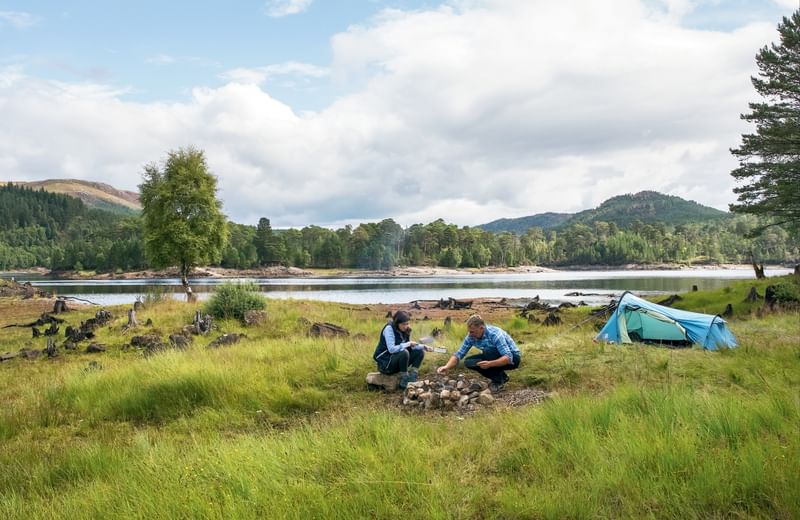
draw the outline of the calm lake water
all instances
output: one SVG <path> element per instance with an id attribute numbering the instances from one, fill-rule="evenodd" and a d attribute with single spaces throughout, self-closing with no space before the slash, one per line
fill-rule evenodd
<path id="1" fill-rule="evenodd" d="M 641 295 L 687 292 L 695 285 L 701 290 L 725 287 L 731 280 L 755 278 L 753 269 L 700 269 L 672 271 L 566 271 L 540 273 L 488 274 L 465 274 L 442 276 L 413 277 L 409 276 L 349 278 L 252 278 L 228 279 L 200 278 L 191 280 L 191 286 L 200 299 L 207 298 L 216 286 L 226 281 L 246 281 L 256 283 L 266 297 L 281 299 L 293 298 L 341 302 L 354 304 L 403 303 L 419 300 L 438 300 L 442 298 L 466 299 L 483 297 L 532 298 L 538 295 L 543 300 L 553 303 L 582 301 L 590 305 L 603 305 L 627 289 Z M 79 297 L 102 305 L 130 304 L 147 293 L 154 291 L 166 291 L 177 299 L 184 298 L 179 279 L 101 280 L 55 280 L 35 275 L 12 273 L 0 273 L 1 278 L 15 277 L 18 282 L 30 281 L 35 286 L 58 295 Z M 791 269 L 767 269 L 767 277 L 789 274 Z M 571 292 L 593 293 L 589 295 L 567 296 Z"/>

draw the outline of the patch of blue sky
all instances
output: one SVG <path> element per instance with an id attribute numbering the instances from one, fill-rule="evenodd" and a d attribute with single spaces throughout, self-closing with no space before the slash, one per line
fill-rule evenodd
<path id="1" fill-rule="evenodd" d="M 141 102 L 169 102 L 186 100 L 194 87 L 218 87 L 229 80 L 224 73 L 236 69 L 255 69 L 291 62 L 309 64 L 319 68 L 328 68 L 332 60 L 330 38 L 352 25 L 367 24 L 372 17 L 387 8 L 404 10 L 435 7 L 437 3 L 420 0 L 318 0 L 311 2 L 303 12 L 279 17 L 269 16 L 266 0 L 245 0 L 232 4 L 214 0 L 167 2 L 148 0 L 104 3 L 86 0 L 78 0 L 67 3 L 39 0 L 0 1 L 0 12 L 8 14 L 0 22 L 3 62 L 8 65 L 20 65 L 24 74 L 58 81 L 103 83 L 125 91 L 124 99 Z M 342 87 L 333 85 L 328 77 L 313 77 L 289 74 L 272 76 L 262 87 L 274 97 L 300 111 L 322 109 L 342 93 Z"/>
<path id="2" fill-rule="evenodd" d="M 645 5 L 656 12 L 667 13 L 670 5 L 684 11 L 680 17 L 681 25 L 691 29 L 727 32 L 734 31 L 751 23 L 772 20 L 777 27 L 783 16 L 789 16 L 792 12 L 800 7 L 800 0 L 792 7 L 790 0 L 692 0 L 685 2 L 677 2 L 666 0 L 644 0 Z"/>

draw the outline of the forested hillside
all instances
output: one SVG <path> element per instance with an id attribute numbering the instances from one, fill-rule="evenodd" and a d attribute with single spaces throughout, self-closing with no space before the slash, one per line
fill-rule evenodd
<path id="1" fill-rule="evenodd" d="M 509 232 L 494 233 L 475 227 L 460 227 L 440 220 L 404 228 L 390 219 L 332 230 L 316 226 L 293 229 L 273 230 L 268 218 L 262 218 L 257 226 L 228 223 L 228 241 L 223 251 L 222 267 L 253 268 L 270 264 L 301 267 L 386 269 L 399 265 L 435 265 L 449 267 L 467 267 L 537 265 L 557 267 L 575 265 L 614 265 L 656 263 L 747 263 L 753 251 L 757 261 L 771 263 L 795 263 L 800 261 L 800 243 L 780 228 L 771 228 L 758 239 L 748 239 L 748 233 L 763 223 L 753 216 L 728 216 L 723 218 L 671 225 L 661 222 L 631 221 L 625 229 L 615 223 L 596 219 L 589 224 L 575 223 L 551 229 L 532 227 L 520 235 Z M 148 267 L 143 254 L 141 221 L 139 216 L 125 217 L 86 207 L 80 200 L 61 195 L 9 185 L 0 188 L 0 269 L 5 270 L 40 266 L 58 270 L 128 271 Z M 625 206 L 625 197 L 610 200 L 608 206 Z"/>
<path id="2" fill-rule="evenodd" d="M 644 191 L 634 194 L 626 194 L 610 198 L 597 207 L 574 214 L 562 213 L 546 213 L 511 219 L 501 219 L 478 226 L 483 230 L 498 232 L 506 231 L 522 235 L 531 227 L 562 229 L 579 223 L 591 225 L 595 222 L 613 223 L 621 228 L 627 228 L 635 223 L 658 224 L 673 226 L 731 218 L 730 214 L 677 197 L 666 195 L 651 191 Z"/>
<path id="3" fill-rule="evenodd" d="M 126 218 L 110 212 L 88 208 L 81 200 L 65 195 L 8 184 L 0 188 L 0 269 L 45 267 L 56 270 L 89 269 L 105 270 L 122 269 L 139 269 L 145 266 L 141 243 L 141 228 L 137 217 Z"/>

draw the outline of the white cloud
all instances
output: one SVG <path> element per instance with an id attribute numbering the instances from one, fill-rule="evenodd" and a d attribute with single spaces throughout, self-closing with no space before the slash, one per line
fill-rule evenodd
<path id="1" fill-rule="evenodd" d="M 176 62 L 176 58 L 170 55 L 161 53 L 146 59 L 145 62 L 147 63 L 159 65 L 167 65 L 172 64 Z"/>
<path id="2" fill-rule="evenodd" d="M 227 71 L 222 74 L 221 78 L 226 80 L 235 82 L 260 85 L 278 76 L 292 76 L 310 78 L 322 78 L 329 75 L 329 69 L 310 64 L 297 62 L 287 62 L 262 67 L 248 68 L 238 68 Z"/>
<path id="3" fill-rule="evenodd" d="M 309 8 L 313 0 L 269 0 L 266 5 L 267 14 L 271 17 L 281 17 L 289 15 L 296 14 L 303 12 Z"/>
<path id="4" fill-rule="evenodd" d="M 34 25 L 39 22 L 39 18 L 27 12 L 5 11 L 0 11 L 0 29 L 3 25 L 7 24 L 18 29 L 25 29 Z"/>
<path id="5" fill-rule="evenodd" d="M 337 225 L 393 218 L 405 225 L 442 218 L 460 225 L 474 225 L 502 217 L 522 216 L 547 211 L 572 212 L 595 206 L 611 196 L 653 189 L 723 209 L 733 200 L 731 170 L 736 165 L 728 150 L 738 145 L 741 133 L 752 129 L 738 119 L 756 95 L 750 83 L 756 50 L 777 37 L 774 22 L 754 24 L 729 33 L 685 29 L 676 18 L 652 12 L 637 0 L 618 0 L 613 7 L 591 0 L 558 3 L 547 0 L 469 0 L 414 12 L 387 11 L 365 25 L 352 27 L 334 37 L 331 76 L 351 91 L 320 112 L 299 114 L 258 86 L 279 75 L 325 77 L 329 70 L 295 62 L 226 72 L 230 84 L 217 88 L 196 88 L 187 102 L 167 104 L 125 102 L 117 91 L 95 84 L 65 85 L 27 77 L 19 69 L 0 71 L 0 106 L 6 124 L 0 126 L 0 164 L 13 180 L 31 180 L 57 176 L 101 180 L 125 189 L 136 189 L 143 164 L 163 158 L 167 150 L 191 144 L 205 150 L 213 172 L 217 174 L 226 212 L 234 221 L 254 224 L 262 215 L 270 218 L 274 226 Z"/>
<path id="6" fill-rule="evenodd" d="M 794 10 L 800 9 L 800 3 L 796 0 L 774 0 L 775 3 L 780 6 L 783 7 L 791 9 L 796 9 Z"/>

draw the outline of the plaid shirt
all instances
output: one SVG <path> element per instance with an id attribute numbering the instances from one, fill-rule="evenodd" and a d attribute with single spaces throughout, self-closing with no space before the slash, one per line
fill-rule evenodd
<path id="1" fill-rule="evenodd" d="M 520 351 L 513 339 L 503 330 L 498 327 L 486 324 L 482 339 L 475 339 L 467 335 L 460 349 L 454 354 L 459 360 L 463 359 L 472 346 L 482 350 L 493 347 L 497 349 L 501 356 L 506 355 L 509 360 L 513 360 L 513 353 L 520 354 Z"/>

